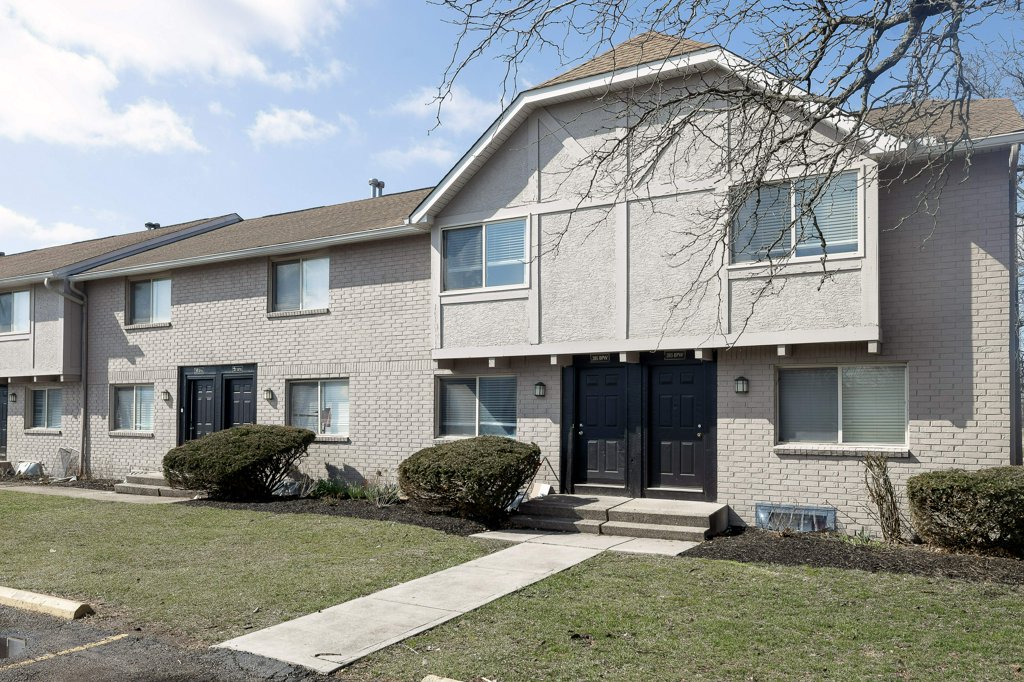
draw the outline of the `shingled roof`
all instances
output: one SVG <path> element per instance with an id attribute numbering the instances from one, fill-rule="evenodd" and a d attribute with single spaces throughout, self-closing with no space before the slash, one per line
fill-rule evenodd
<path id="1" fill-rule="evenodd" d="M 224 254 L 262 247 L 268 247 L 400 226 L 432 188 L 424 188 L 372 198 L 278 214 L 247 220 L 106 264 L 88 272 L 92 274 Z"/>
<path id="2" fill-rule="evenodd" d="M 207 218 L 154 229 L 149 229 L 78 242 L 0 256 L 0 281 L 13 278 L 40 275 L 44 276 L 54 271 L 122 248 L 141 244 L 146 241 L 182 231 L 217 218 Z"/>
<path id="3" fill-rule="evenodd" d="M 873 109 L 866 112 L 865 120 L 870 124 L 897 135 L 909 135 L 942 139 L 953 139 L 959 137 L 962 128 L 957 110 L 958 102 L 941 100 L 928 100 L 912 109 L 909 105 L 898 105 Z M 1010 99 L 994 98 L 971 100 L 966 110 L 970 136 L 974 139 L 1024 131 L 1024 120 Z"/>
<path id="4" fill-rule="evenodd" d="M 713 45 L 652 31 L 632 38 L 558 76 L 541 84 L 536 88 L 541 88 L 650 63 L 664 61 L 671 58 L 714 46 Z"/>

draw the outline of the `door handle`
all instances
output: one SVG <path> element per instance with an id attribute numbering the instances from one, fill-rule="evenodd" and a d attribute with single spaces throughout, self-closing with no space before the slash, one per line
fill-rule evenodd
<path id="1" fill-rule="evenodd" d="M 697 429 L 696 438 L 698 439 L 702 439 L 703 435 L 702 428 L 702 424 L 697 424 Z"/>

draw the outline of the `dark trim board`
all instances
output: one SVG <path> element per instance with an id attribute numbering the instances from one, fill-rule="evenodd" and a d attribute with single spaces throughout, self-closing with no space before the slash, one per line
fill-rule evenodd
<path id="1" fill-rule="evenodd" d="M 717 450 L 716 443 L 717 421 L 717 375 L 715 362 L 695 360 L 692 352 L 674 352 L 644 353 L 637 363 L 619 363 L 614 353 L 575 357 L 572 365 L 563 368 L 561 406 L 561 468 L 562 491 L 592 494 L 714 501 L 717 495 Z M 651 427 L 653 415 L 651 378 L 655 369 L 662 367 L 692 367 L 702 384 L 702 390 L 697 393 L 703 400 L 704 413 L 701 424 L 704 469 L 702 486 L 661 486 L 662 475 L 652 476 L 653 431 Z M 625 369 L 626 384 L 622 396 L 625 400 L 625 428 L 621 437 L 624 441 L 624 484 L 598 476 L 588 481 L 580 440 L 586 437 L 581 423 L 580 403 L 586 395 L 580 393 L 581 374 L 594 375 L 586 370 L 605 367 Z"/>
<path id="2" fill-rule="evenodd" d="M 250 391 L 253 399 L 252 422 L 255 422 L 255 402 L 257 394 L 257 366 L 253 364 L 236 364 L 213 366 L 191 366 L 179 368 L 178 395 L 178 428 L 177 441 L 179 446 L 189 439 L 193 418 L 191 397 L 196 386 L 202 383 L 205 390 L 212 383 L 212 413 L 208 416 L 209 422 L 208 431 L 218 431 L 230 426 L 231 398 L 229 387 L 233 381 L 246 380 L 251 382 Z"/>

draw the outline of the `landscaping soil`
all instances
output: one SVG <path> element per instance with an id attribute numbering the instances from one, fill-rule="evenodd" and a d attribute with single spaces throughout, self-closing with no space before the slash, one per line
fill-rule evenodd
<path id="1" fill-rule="evenodd" d="M 858 543 L 825 534 L 800 534 L 790 535 L 754 529 L 745 529 L 734 534 L 719 536 L 686 552 L 685 557 L 729 560 L 747 563 L 761 563 L 863 570 L 870 572 L 885 572 L 954 579 L 975 582 L 990 582 L 1024 586 L 1024 561 L 1018 559 L 947 553 L 919 546 L 889 546 L 878 543 Z"/>
<path id="2" fill-rule="evenodd" d="M 455 535 L 466 536 L 488 530 L 487 526 L 478 522 L 465 519 L 436 514 L 430 514 L 417 510 L 412 504 L 400 503 L 379 509 L 369 501 L 348 499 L 338 500 L 285 498 L 266 502 L 231 502 L 212 500 L 190 500 L 178 504 L 275 513 L 310 514 L 321 514 L 335 516 L 343 516 L 416 525 Z"/>

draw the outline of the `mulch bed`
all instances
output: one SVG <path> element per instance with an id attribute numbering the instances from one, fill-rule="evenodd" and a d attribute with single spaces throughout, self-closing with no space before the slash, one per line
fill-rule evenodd
<path id="1" fill-rule="evenodd" d="M 122 482 L 122 479 L 82 479 L 73 481 L 53 482 L 43 479 L 23 479 L 11 477 L 4 478 L 2 482 L 9 485 L 32 485 L 62 487 L 70 487 L 104 491 L 114 491 L 114 484 Z"/>
<path id="2" fill-rule="evenodd" d="M 334 516 L 343 516 L 416 525 L 455 535 L 464 536 L 489 530 L 484 524 L 465 519 L 421 512 L 408 503 L 400 503 L 380 509 L 366 500 L 325 500 L 308 498 L 296 499 L 292 498 L 262 502 L 245 503 L 210 500 L 192 500 L 179 503 L 186 505 L 276 513 L 307 514 L 320 514 Z"/>
<path id="3" fill-rule="evenodd" d="M 1018 559 L 946 553 L 918 546 L 892 547 L 880 544 L 859 544 L 828 535 L 814 534 L 786 535 L 752 528 L 735 534 L 719 536 L 688 551 L 684 556 L 711 559 L 721 559 L 749 563 L 760 563 L 864 570 L 871 572 L 886 572 L 955 579 L 976 582 L 991 582 L 1024 586 L 1024 561 Z"/>

